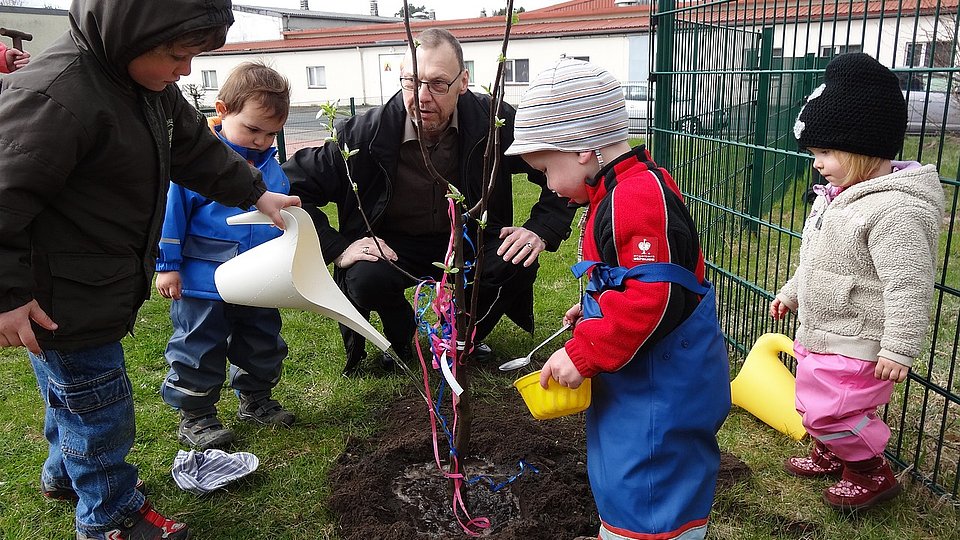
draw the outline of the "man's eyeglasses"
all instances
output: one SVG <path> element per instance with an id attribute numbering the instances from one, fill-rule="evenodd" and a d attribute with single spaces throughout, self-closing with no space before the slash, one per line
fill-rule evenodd
<path id="1" fill-rule="evenodd" d="M 449 83 L 441 80 L 429 81 L 420 81 L 420 84 L 428 89 L 429 93 L 433 95 L 446 95 L 449 91 L 451 86 L 459 79 L 463 72 L 462 70 Z M 416 80 L 412 77 L 401 77 L 400 80 L 402 89 L 409 91 L 416 91 Z"/>

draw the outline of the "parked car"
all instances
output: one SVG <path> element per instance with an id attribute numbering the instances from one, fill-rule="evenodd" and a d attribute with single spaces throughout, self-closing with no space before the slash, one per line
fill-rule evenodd
<path id="1" fill-rule="evenodd" d="M 648 117 L 648 111 L 652 110 L 653 102 L 652 97 L 648 93 L 648 88 L 646 83 L 629 83 L 623 85 L 623 90 L 629 121 L 629 135 L 641 135 L 645 133 L 647 127 Z"/>
<path id="2" fill-rule="evenodd" d="M 955 76 L 951 79 L 947 73 L 923 73 L 898 73 L 901 83 L 901 88 L 908 106 L 908 117 L 907 132 L 914 134 L 922 132 L 931 133 L 945 131 L 960 132 L 960 76 Z"/>
<path id="3" fill-rule="evenodd" d="M 638 83 L 627 83 L 622 86 L 629 122 L 629 135 L 645 135 L 649 123 L 653 121 L 653 115 L 654 97 L 645 82 Z M 704 128 L 713 127 L 715 113 L 701 113 L 694 111 L 693 104 L 689 98 L 681 98 L 675 97 L 671 102 L 671 113 L 673 117 L 673 129 L 694 133 L 704 132 Z M 708 126 L 701 126 L 705 121 Z"/>

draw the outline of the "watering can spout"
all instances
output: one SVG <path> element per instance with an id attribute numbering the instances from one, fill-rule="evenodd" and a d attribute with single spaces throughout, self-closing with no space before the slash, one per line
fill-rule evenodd
<path id="1" fill-rule="evenodd" d="M 359 333 L 384 352 L 392 346 L 357 310 L 334 282 L 327 269 L 321 250 L 319 239 L 312 220 L 303 208 L 293 206 L 280 210 L 286 226 L 283 235 L 253 248 L 222 264 L 215 272 L 215 283 L 223 300 L 230 303 L 260 307 L 293 308 L 311 311 L 330 317 Z M 227 223 L 233 225 L 272 225 L 270 218 L 257 210 L 228 218 Z"/>

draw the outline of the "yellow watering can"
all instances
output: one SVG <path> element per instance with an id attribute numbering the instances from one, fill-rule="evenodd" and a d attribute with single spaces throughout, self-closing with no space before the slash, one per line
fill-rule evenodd
<path id="1" fill-rule="evenodd" d="M 749 353 L 738 375 L 731 383 L 732 402 L 749 412 L 772 427 L 797 440 L 803 438 L 806 432 L 802 424 L 802 419 L 795 407 L 795 379 L 793 375 L 780 360 L 778 355 L 782 352 L 794 356 L 793 341 L 785 335 L 776 333 L 768 333 L 759 337 Z"/>

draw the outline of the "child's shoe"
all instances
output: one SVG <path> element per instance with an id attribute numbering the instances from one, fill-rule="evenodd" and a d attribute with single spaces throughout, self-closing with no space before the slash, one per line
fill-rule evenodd
<path id="1" fill-rule="evenodd" d="M 77 532 L 77 540 L 186 540 L 190 538 L 190 533 L 186 524 L 169 519 L 156 512 L 149 503 L 145 502 L 139 511 L 127 517 L 119 528 L 101 532 L 86 534 Z"/>
<path id="2" fill-rule="evenodd" d="M 281 425 L 287 427 L 291 426 L 295 420 L 294 414 L 287 410 L 277 401 L 273 399 L 268 395 L 266 397 L 256 398 L 240 392 L 239 397 L 240 402 L 238 410 L 238 418 L 242 420 L 254 422 L 265 425 Z"/>
<path id="3" fill-rule="evenodd" d="M 214 410 L 213 414 L 202 416 L 195 415 L 190 411 L 181 411 L 181 418 L 178 430 L 178 437 L 180 442 L 186 445 L 194 447 L 200 450 L 206 450 L 212 448 L 222 448 L 235 441 L 235 435 L 233 431 L 223 426 L 219 420 Z"/>
<path id="4" fill-rule="evenodd" d="M 842 479 L 838 482 L 824 491 L 824 500 L 829 506 L 842 510 L 858 510 L 867 509 L 894 498 L 902 491 L 902 487 L 897 481 L 889 465 L 882 455 L 867 460 L 855 462 L 844 462 Z"/>
<path id="5" fill-rule="evenodd" d="M 46 499 L 61 501 L 67 501 L 75 503 L 78 501 L 77 493 L 69 483 L 65 484 L 46 484 L 41 479 L 41 493 Z M 134 488 L 142 494 L 146 495 L 146 488 L 143 480 L 138 478 Z"/>
<path id="6" fill-rule="evenodd" d="M 824 477 L 830 477 L 839 478 L 843 470 L 843 462 L 834 454 L 830 451 L 819 441 L 815 441 L 809 457 L 792 457 L 786 460 L 783 465 L 784 470 L 792 475 L 805 478 Z"/>

